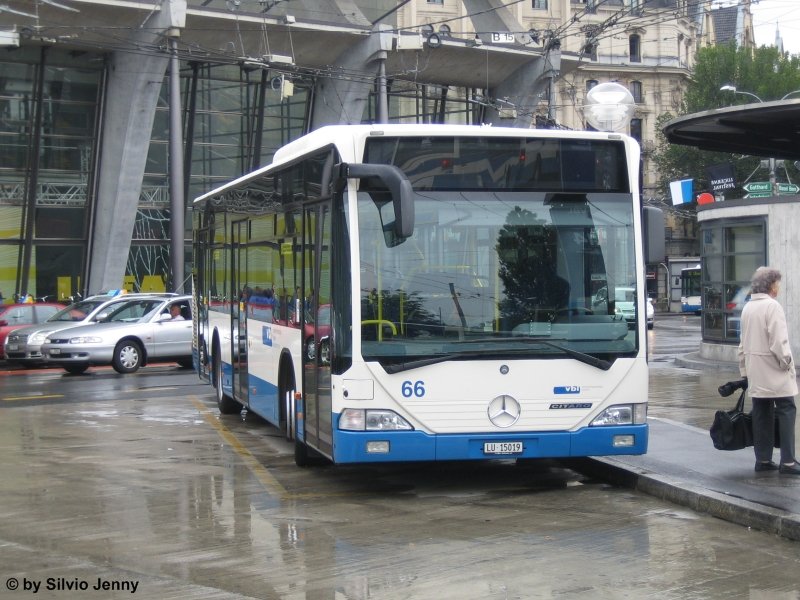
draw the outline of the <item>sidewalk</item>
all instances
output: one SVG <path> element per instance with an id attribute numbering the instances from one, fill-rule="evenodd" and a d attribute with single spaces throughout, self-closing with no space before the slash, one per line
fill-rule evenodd
<path id="1" fill-rule="evenodd" d="M 642 456 L 608 457 L 585 459 L 576 467 L 583 472 L 592 473 L 617 483 L 665 500 L 742 525 L 781 536 L 793 540 L 800 540 L 800 476 L 780 475 L 775 471 L 755 473 L 754 467 L 755 460 L 752 447 L 736 451 L 721 451 L 714 448 L 707 430 L 670 420 L 650 417 L 649 452 Z M 738 372 L 737 364 L 710 361 L 689 354 L 674 362 L 679 366 L 703 370 L 714 369 Z"/>

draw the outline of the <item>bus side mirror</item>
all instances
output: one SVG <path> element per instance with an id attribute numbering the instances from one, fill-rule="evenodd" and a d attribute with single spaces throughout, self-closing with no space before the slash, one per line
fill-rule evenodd
<path id="1" fill-rule="evenodd" d="M 660 263 L 665 260 L 665 224 L 663 210 L 654 207 L 644 206 L 642 212 L 644 259 L 645 264 Z"/>
<path id="2" fill-rule="evenodd" d="M 413 187 L 403 171 L 394 165 L 378 164 L 353 164 L 343 163 L 338 166 L 340 177 L 361 179 L 376 178 L 389 190 L 394 208 L 394 232 L 397 237 L 404 239 L 413 236 L 415 217 Z"/>

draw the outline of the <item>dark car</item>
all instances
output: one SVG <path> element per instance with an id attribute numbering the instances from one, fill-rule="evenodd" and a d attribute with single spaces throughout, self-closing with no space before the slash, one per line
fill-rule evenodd
<path id="1" fill-rule="evenodd" d="M 56 303 L 23 303 L 17 304 L 0 305 L 0 359 L 5 359 L 5 354 L 4 347 L 7 336 L 11 332 L 29 325 L 40 323 L 47 320 L 65 307 L 65 305 Z"/>

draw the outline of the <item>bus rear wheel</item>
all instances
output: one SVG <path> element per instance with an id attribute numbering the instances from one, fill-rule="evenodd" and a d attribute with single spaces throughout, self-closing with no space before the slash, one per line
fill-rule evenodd
<path id="1" fill-rule="evenodd" d="M 233 398 L 225 393 L 223 389 L 223 384 L 222 363 L 219 352 L 219 348 L 215 346 L 215 350 L 213 356 L 213 381 L 215 389 L 218 408 L 221 414 L 236 414 L 241 412 L 242 406 Z"/>

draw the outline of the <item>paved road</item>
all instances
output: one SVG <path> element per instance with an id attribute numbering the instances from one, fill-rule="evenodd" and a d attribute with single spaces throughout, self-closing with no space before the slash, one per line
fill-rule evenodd
<path id="1" fill-rule="evenodd" d="M 9 581 L 40 588 L 36 598 L 127 598 L 136 584 L 135 598 L 415 599 L 600 598 L 797 598 L 800 592 L 797 574 L 800 544 L 717 519 L 631 489 L 582 475 L 556 462 L 501 462 L 299 469 L 294 466 L 291 447 L 279 432 L 252 415 L 220 417 L 209 390 L 191 373 L 171 366 L 152 366 L 131 377 L 100 369 L 75 378 L 56 371 L 0 374 L 0 478 L 0 598 L 23 598 L 33 591 L 8 591 Z M 699 374 L 664 366 L 654 370 L 652 414 L 678 409 L 663 405 L 663 385 L 702 390 Z M 653 348 L 668 337 L 656 323 Z M 91 589 L 99 584 L 126 588 L 115 592 Z M 84 586 L 86 590 L 70 591 L 65 586 Z"/>

